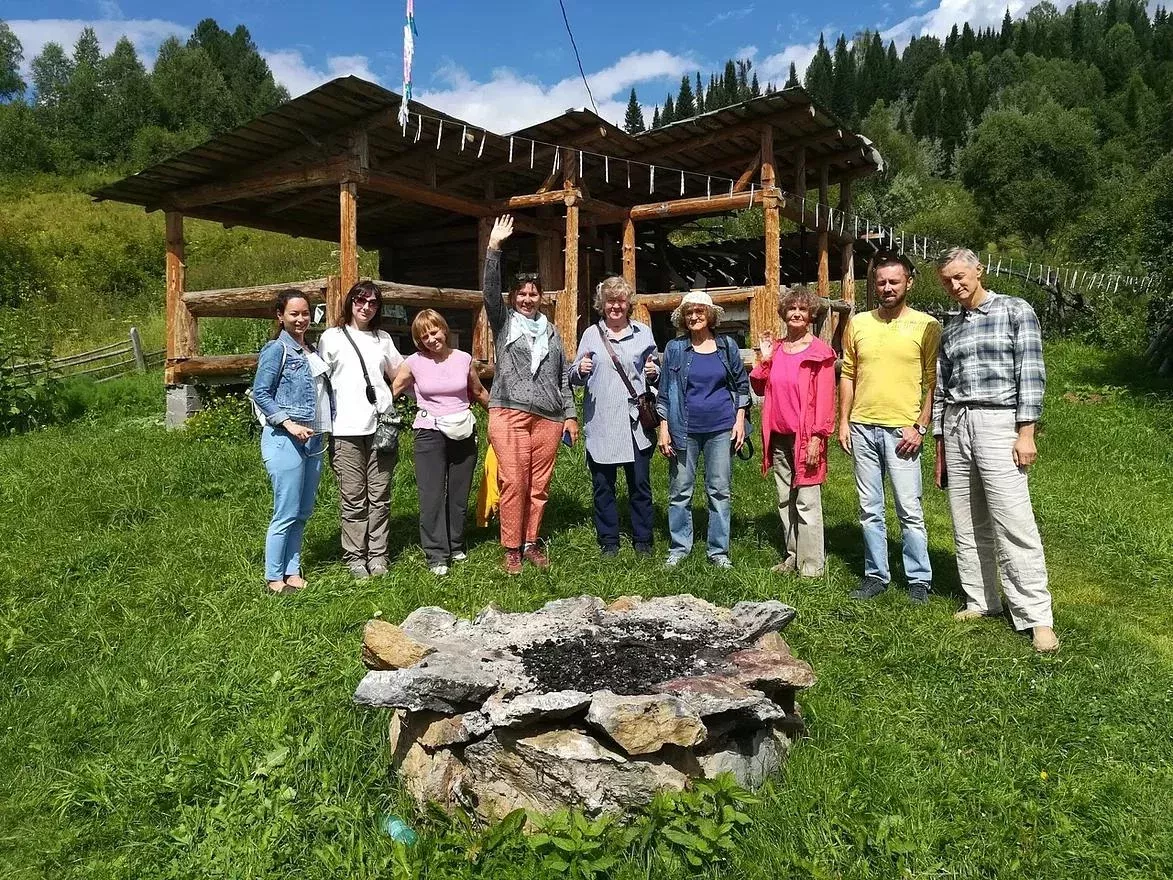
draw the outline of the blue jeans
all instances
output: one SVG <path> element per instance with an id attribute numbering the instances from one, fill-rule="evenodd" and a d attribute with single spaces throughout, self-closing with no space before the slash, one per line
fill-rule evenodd
<path id="1" fill-rule="evenodd" d="M 596 462 L 587 453 L 587 465 L 592 477 L 594 521 L 598 543 L 602 549 L 618 547 L 620 535 L 619 515 L 616 498 L 616 482 L 618 469 L 622 468 L 626 479 L 632 530 L 632 544 L 637 547 L 651 547 L 653 540 L 653 512 L 650 482 L 650 461 L 656 448 L 653 444 L 646 450 L 634 449 L 634 462 L 601 464 Z"/>
<path id="2" fill-rule="evenodd" d="M 860 516 L 865 548 L 864 577 L 874 577 L 887 584 L 891 579 L 888 561 L 884 481 L 885 473 L 890 480 L 897 516 L 901 526 L 904 570 L 908 583 L 931 583 L 932 575 L 922 504 L 922 478 L 920 449 L 911 457 L 899 457 L 895 451 L 902 438 L 902 429 L 875 425 L 851 423 L 852 456 L 860 505 Z"/>
<path id="3" fill-rule="evenodd" d="M 300 551 L 305 526 L 313 510 L 322 467 L 323 436 L 315 433 L 305 445 L 295 440 L 283 429 L 266 426 L 262 431 L 261 454 L 272 484 L 274 497 L 274 512 L 266 535 L 265 576 L 268 581 L 280 581 L 287 575 L 300 574 Z"/>
<path id="4" fill-rule="evenodd" d="M 703 456 L 704 462 L 706 498 L 709 514 L 707 540 L 707 553 L 710 558 L 729 556 L 731 509 L 731 430 L 703 433 L 688 433 L 684 448 L 676 448 L 676 453 L 669 461 L 669 555 L 684 556 L 691 552 L 693 541 L 693 528 L 691 504 L 695 482 L 698 459 Z"/>

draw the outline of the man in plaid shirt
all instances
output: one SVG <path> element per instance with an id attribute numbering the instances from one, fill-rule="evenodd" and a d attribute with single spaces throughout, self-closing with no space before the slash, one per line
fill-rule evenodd
<path id="1" fill-rule="evenodd" d="M 1001 614 L 998 573 L 1015 628 L 1032 630 L 1034 648 L 1042 653 L 1058 650 L 1044 554 L 1029 494 L 1026 470 L 1036 461 L 1035 428 L 1041 412 L 1045 381 L 1040 328 L 1035 312 L 1024 300 L 987 291 L 981 283 L 982 265 L 972 250 L 954 247 L 941 258 L 938 270 L 942 284 L 962 309 L 943 325 L 933 410 L 940 486 L 947 485 L 954 527 L 958 570 L 967 605 L 954 616 L 961 621 Z"/>

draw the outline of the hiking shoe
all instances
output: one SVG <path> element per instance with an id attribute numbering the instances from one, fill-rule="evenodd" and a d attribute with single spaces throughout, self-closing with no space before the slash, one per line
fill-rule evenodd
<path id="1" fill-rule="evenodd" d="M 619 546 L 606 546 L 601 548 L 601 556 L 605 558 L 613 558 L 619 555 Z"/>
<path id="2" fill-rule="evenodd" d="M 887 589 L 887 585 L 874 576 L 865 576 L 861 581 L 859 587 L 849 595 L 851 598 L 859 600 L 869 600 L 874 598 L 882 593 Z"/>
<path id="3" fill-rule="evenodd" d="M 723 554 L 720 554 L 710 557 L 710 562 L 716 567 L 722 569 L 731 569 L 734 567 L 732 562 L 728 555 Z"/>
<path id="4" fill-rule="evenodd" d="M 673 553 L 669 553 L 664 562 L 665 567 L 672 568 L 676 567 L 683 561 L 685 557 L 683 554 Z"/>
<path id="5" fill-rule="evenodd" d="M 468 556 L 466 552 L 462 551 L 456 551 L 451 556 L 451 563 L 458 563 L 463 562 L 468 560 Z"/>
<path id="6" fill-rule="evenodd" d="M 387 574 L 388 570 L 387 559 L 380 557 L 369 559 L 367 566 L 370 577 L 379 577 Z"/>
<path id="7" fill-rule="evenodd" d="M 1052 627 L 1046 626 L 1037 626 L 1033 628 L 1032 641 L 1035 652 L 1048 653 L 1059 651 L 1059 641 Z"/>
<path id="8" fill-rule="evenodd" d="M 507 549 L 504 554 L 502 566 L 506 574 L 511 575 L 520 575 L 522 571 L 522 555 L 520 550 L 512 549 Z"/>
<path id="9" fill-rule="evenodd" d="M 523 553 L 524 559 L 529 562 L 537 568 L 544 570 L 550 568 L 550 562 L 548 558 L 540 548 L 535 544 L 530 544 L 525 549 Z"/>
<path id="10" fill-rule="evenodd" d="M 348 563 L 347 567 L 350 573 L 355 580 L 364 580 L 369 578 L 371 574 L 367 567 L 366 563 L 362 561 L 356 561 Z"/>
<path id="11" fill-rule="evenodd" d="M 438 577 L 446 576 L 449 572 L 449 567 L 445 564 L 441 563 L 432 565 L 429 568 L 430 573 Z"/>
<path id="12" fill-rule="evenodd" d="M 769 569 L 772 573 L 779 574 L 793 573 L 797 570 L 797 566 L 795 560 L 791 559 L 786 559 Z"/>
<path id="13" fill-rule="evenodd" d="M 923 582 L 914 582 L 909 585 L 908 593 L 910 602 L 917 604 L 924 604 L 928 602 L 928 598 L 931 588 L 930 584 Z"/>
<path id="14" fill-rule="evenodd" d="M 645 557 L 649 557 L 653 555 L 653 548 L 651 544 L 634 544 L 634 551 L 637 556 Z"/>

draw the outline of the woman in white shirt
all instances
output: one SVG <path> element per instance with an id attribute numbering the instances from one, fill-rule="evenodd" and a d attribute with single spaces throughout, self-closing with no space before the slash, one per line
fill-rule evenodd
<path id="1" fill-rule="evenodd" d="M 337 325 L 322 333 L 318 351 L 330 367 L 335 399 L 335 414 L 330 445 L 330 458 L 339 488 L 341 512 L 341 537 L 344 561 L 356 580 L 387 573 L 391 479 L 397 462 L 397 451 L 380 452 L 373 447 L 378 414 L 392 408 L 391 382 L 402 358 L 389 334 L 379 329 L 382 309 L 382 293 L 374 282 L 365 281 L 355 284 L 347 294 Z"/>

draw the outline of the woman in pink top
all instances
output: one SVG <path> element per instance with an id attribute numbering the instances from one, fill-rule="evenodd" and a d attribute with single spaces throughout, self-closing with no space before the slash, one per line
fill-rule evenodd
<path id="1" fill-rule="evenodd" d="M 404 361 L 394 380 L 393 391 L 397 395 L 413 388 L 419 409 L 414 424 L 413 452 L 420 507 L 420 538 L 430 571 L 439 576 L 447 575 L 449 564 L 467 559 L 464 543 L 465 522 L 472 479 L 477 460 L 476 424 L 471 412 L 472 399 L 487 407 L 488 395 L 479 380 L 469 354 L 451 348 L 448 343 L 449 327 L 442 315 L 431 309 L 423 309 L 412 322 L 412 336 L 418 350 Z"/>
<path id="2" fill-rule="evenodd" d="M 771 334 L 764 334 L 759 343 L 758 361 L 750 375 L 751 389 L 763 397 L 762 416 L 763 476 L 772 466 L 778 495 L 778 504 L 786 550 L 786 558 L 771 570 L 778 572 L 796 571 L 804 577 L 821 577 L 825 565 L 821 495 L 821 484 L 826 480 L 827 440 L 834 428 L 835 355 L 831 347 L 811 334 L 810 325 L 820 303 L 817 297 L 801 285 L 783 295 L 778 309 L 786 334 L 782 340 L 774 340 Z"/>

